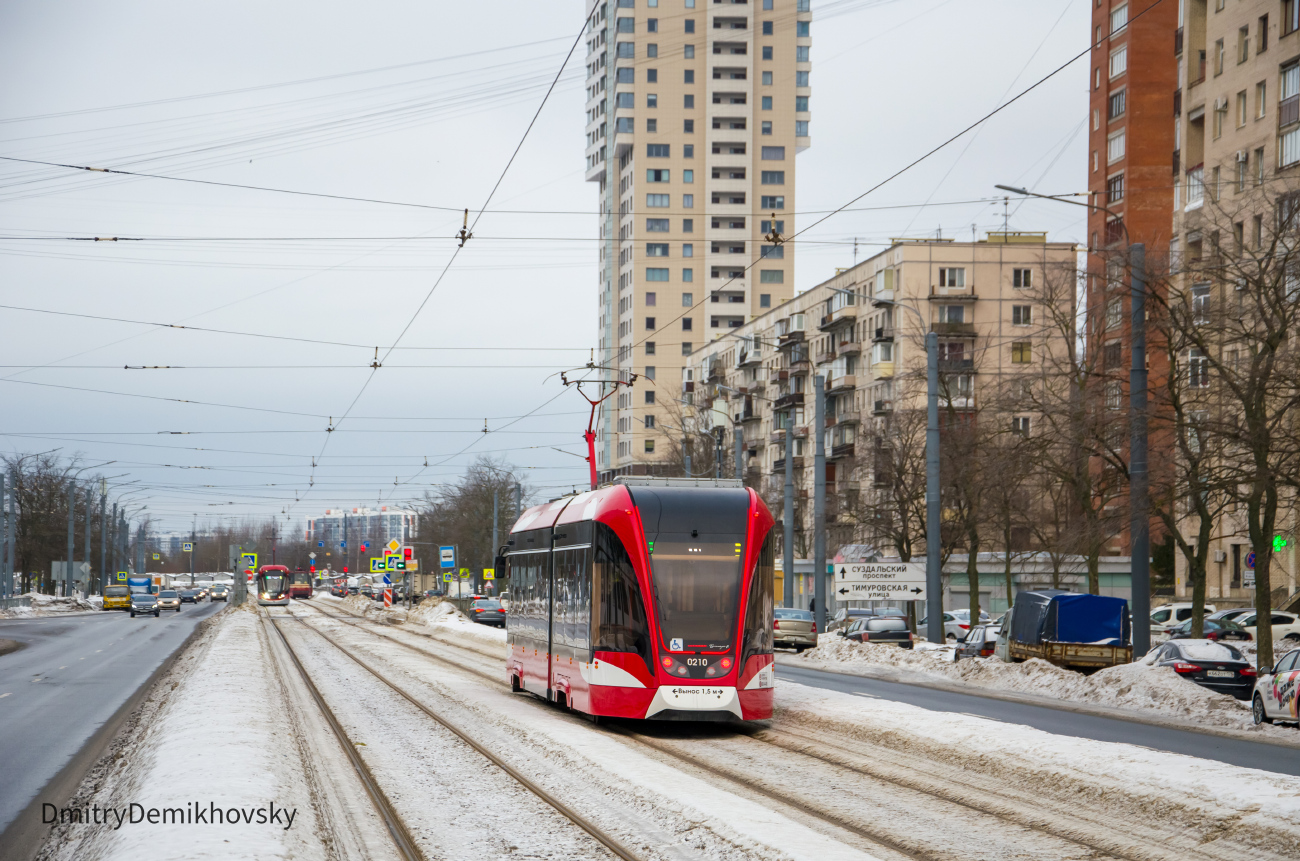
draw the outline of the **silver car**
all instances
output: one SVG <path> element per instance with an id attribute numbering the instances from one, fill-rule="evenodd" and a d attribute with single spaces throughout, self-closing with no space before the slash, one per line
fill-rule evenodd
<path id="1" fill-rule="evenodd" d="M 818 637 L 813 612 L 796 609 L 776 608 L 775 612 L 774 631 L 774 646 L 793 648 L 798 652 L 817 647 Z"/>

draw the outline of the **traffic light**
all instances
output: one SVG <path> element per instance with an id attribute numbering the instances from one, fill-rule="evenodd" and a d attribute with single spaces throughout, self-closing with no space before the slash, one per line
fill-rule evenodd
<path id="1" fill-rule="evenodd" d="M 413 547 L 407 546 L 403 548 L 403 558 L 405 561 L 409 561 L 413 559 Z"/>
<path id="2" fill-rule="evenodd" d="M 342 570 L 343 570 L 344 575 L 348 573 L 348 566 L 344 565 Z"/>

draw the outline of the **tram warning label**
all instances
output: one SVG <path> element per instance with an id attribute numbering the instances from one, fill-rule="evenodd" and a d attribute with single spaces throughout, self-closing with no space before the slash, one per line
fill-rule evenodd
<path id="1" fill-rule="evenodd" d="M 834 592 L 842 601 L 857 600 L 926 601 L 926 574 L 924 565 L 910 562 L 893 563 L 874 563 L 842 564 L 835 566 Z"/>

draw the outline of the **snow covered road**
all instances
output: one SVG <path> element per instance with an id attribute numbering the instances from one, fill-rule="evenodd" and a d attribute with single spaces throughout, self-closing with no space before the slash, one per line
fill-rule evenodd
<path id="1" fill-rule="evenodd" d="M 879 859 L 1294 858 L 1300 842 L 1300 780 L 1127 745 L 1070 739 L 1024 727 L 781 682 L 777 690 L 777 716 L 752 727 L 620 721 L 600 727 L 533 697 L 510 693 L 503 671 L 504 632 L 475 625 L 444 606 L 374 612 L 372 603 L 315 600 L 271 611 L 305 669 L 425 858 L 610 858 L 609 849 L 428 715 L 431 710 L 640 859 Z M 61 827 L 47 854 L 50 858 L 394 857 L 391 845 L 329 731 L 285 666 L 273 639 L 249 626 L 256 612 L 229 613 L 213 629 L 202 676 L 180 678 L 154 706 L 152 723 L 84 796 L 130 792 L 179 798 L 219 796 L 249 804 L 270 798 L 301 811 L 290 830 L 144 825 L 113 831 Z M 205 756 L 200 776 L 173 747 L 194 738 L 197 713 L 205 726 L 240 727 Z"/>

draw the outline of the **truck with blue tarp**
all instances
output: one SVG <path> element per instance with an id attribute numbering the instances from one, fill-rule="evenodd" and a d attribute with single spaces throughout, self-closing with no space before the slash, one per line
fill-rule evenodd
<path id="1" fill-rule="evenodd" d="M 1132 662 L 1131 622 L 1127 599 L 1076 593 L 1060 590 L 1044 590 L 1018 593 L 1012 608 L 1002 622 L 996 652 L 1002 660 L 1010 662 L 1039 658 L 1058 666 L 1077 669 L 1096 669 Z"/>

